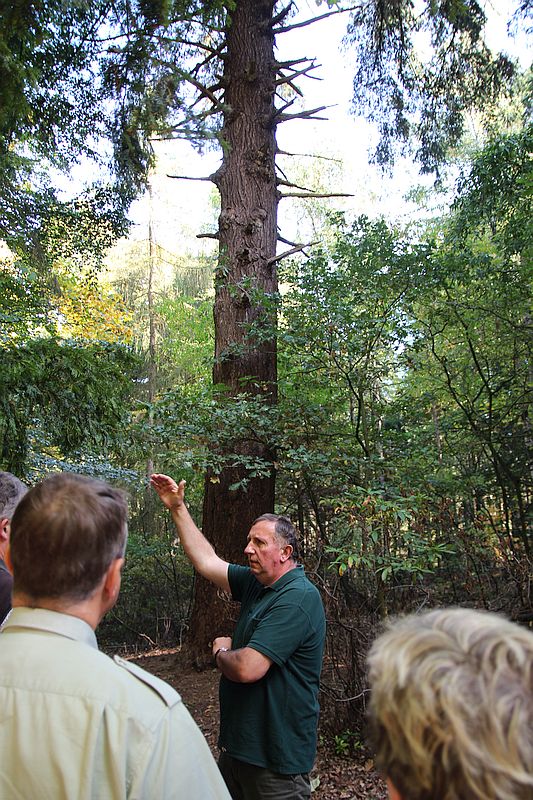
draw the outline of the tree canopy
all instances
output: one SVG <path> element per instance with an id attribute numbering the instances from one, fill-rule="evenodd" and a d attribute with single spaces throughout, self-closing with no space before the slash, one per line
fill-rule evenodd
<path id="1" fill-rule="evenodd" d="M 274 42 L 294 27 L 294 6 L 266 0 L 197 3 L 167 0 L 33 4 L 24 0 L 3 9 L 0 44 L 4 65 L 0 127 L 1 198 L 0 233 L 17 256 L 1 277 L 10 297 L 3 311 L 13 333 L 2 344 L 8 378 L 3 417 L 6 464 L 23 465 L 29 440 L 44 442 L 56 458 L 104 446 L 106 433 L 126 425 L 127 397 L 137 388 L 131 351 L 116 342 L 128 328 L 127 316 L 111 296 L 96 304 L 92 282 L 106 245 L 126 227 L 125 211 L 147 178 L 153 137 L 180 138 L 221 149 L 221 166 L 209 179 L 219 190 L 218 261 L 215 273 L 213 387 L 177 385 L 160 397 L 153 390 L 155 301 L 148 276 L 149 357 L 147 387 L 130 456 L 140 467 L 142 446 L 149 440 L 160 464 L 181 453 L 178 434 L 192 397 L 203 411 L 182 430 L 193 439 L 182 462 L 205 469 L 203 530 L 224 557 L 238 561 L 249 522 L 274 504 L 276 475 L 284 488 L 283 502 L 296 507 L 303 529 L 311 527 L 320 548 L 335 547 L 344 575 L 357 563 L 374 588 L 372 602 L 386 613 L 386 588 L 405 561 L 407 571 L 421 575 L 449 551 L 450 526 L 444 523 L 444 508 L 468 506 L 463 518 L 490 520 L 501 544 L 527 551 L 525 457 L 518 441 L 526 427 L 523 272 L 528 250 L 523 237 L 531 184 L 523 134 L 496 141 L 480 155 L 459 194 L 455 211 L 434 236 L 391 230 L 385 221 L 334 219 L 332 240 L 288 274 L 294 290 L 280 302 L 277 271 L 287 257 L 306 249 L 304 243 L 283 241 L 278 229 L 278 203 L 293 193 L 314 196 L 277 170 L 277 127 L 294 119 L 317 119 L 324 108 L 300 108 L 301 81 L 315 70 L 314 59 L 277 60 Z M 377 160 L 390 161 L 394 140 L 411 145 L 424 171 L 435 171 L 464 130 L 465 113 L 482 109 L 513 84 L 515 67 L 505 54 L 491 54 L 483 40 L 484 14 L 475 0 L 413 4 L 366 0 L 355 8 L 330 3 L 322 16 L 346 10 L 355 69 L 355 105 L 377 120 L 382 136 Z M 92 158 L 97 184 L 67 203 L 54 188 L 54 171 Z M 199 582 L 192 626 L 199 654 L 209 639 L 219 600 Z M 459 499 L 455 481 L 459 471 L 474 493 Z M 433 496 L 425 476 L 450 490 Z M 67 340 L 67 331 L 90 339 L 89 345 Z M 491 491 L 503 510 L 503 530 L 499 524 Z M 445 437 L 454 444 L 443 458 Z M 416 460 L 408 454 L 416 441 Z M 505 162 L 513 179 L 499 168 Z"/>

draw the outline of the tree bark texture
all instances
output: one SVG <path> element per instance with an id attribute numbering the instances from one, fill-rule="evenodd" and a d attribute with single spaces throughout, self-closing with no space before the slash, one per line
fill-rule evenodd
<path id="1" fill-rule="evenodd" d="M 276 71 L 271 23 L 274 5 L 272 0 L 238 0 L 228 22 L 227 45 L 223 76 L 226 110 L 224 120 L 224 155 L 221 167 L 214 178 L 222 199 L 219 223 L 219 260 L 216 278 L 214 314 L 215 328 L 215 354 L 213 380 L 227 401 L 240 393 L 261 394 L 275 404 L 277 371 L 275 338 L 249 336 L 248 326 L 273 325 L 272 312 L 265 307 L 256 292 L 270 294 L 277 291 L 277 275 L 273 259 L 276 253 L 278 193 L 275 174 L 276 126 L 274 98 Z M 203 512 L 203 531 L 220 556 L 232 562 L 244 563 L 243 551 L 247 535 L 254 518 L 274 508 L 274 455 L 265 443 L 255 441 L 252 433 L 249 439 L 232 442 L 232 452 L 246 456 L 257 456 L 273 464 L 269 478 L 253 478 L 245 489 L 230 490 L 230 486 L 246 476 L 241 466 L 229 467 L 218 474 L 208 473 L 206 477 Z M 228 607 L 207 582 L 199 578 L 196 584 L 190 643 L 196 662 L 202 664 L 208 651 L 208 643 L 215 636 L 228 631 Z"/>

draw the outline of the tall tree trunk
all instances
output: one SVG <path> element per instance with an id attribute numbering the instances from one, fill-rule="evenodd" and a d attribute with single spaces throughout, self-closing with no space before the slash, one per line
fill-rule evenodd
<path id="1" fill-rule="evenodd" d="M 247 334 L 249 324 L 273 324 L 269 313 L 256 298 L 256 291 L 271 293 L 278 289 L 274 258 L 276 253 L 278 196 L 275 171 L 276 131 L 274 98 L 276 71 L 271 23 L 274 3 L 270 0 L 237 0 L 227 31 L 227 50 L 223 78 L 227 109 L 224 122 L 224 156 L 222 165 L 214 179 L 222 197 L 219 221 L 219 254 L 214 312 L 215 328 L 215 356 L 213 379 L 215 385 L 223 385 L 223 396 L 228 400 L 244 391 L 264 396 L 276 403 L 276 342 L 255 340 Z M 240 467 L 229 468 L 216 475 L 208 473 L 206 477 L 203 512 L 203 532 L 221 556 L 232 562 L 242 562 L 247 533 L 254 518 L 274 508 L 274 454 L 263 444 L 251 439 L 232 442 L 232 452 L 248 456 L 257 456 L 273 463 L 269 478 L 252 480 L 246 488 L 230 489 L 246 475 Z M 190 646 L 197 663 L 202 664 L 209 654 L 208 642 L 217 634 L 228 633 L 228 607 L 206 581 L 198 578 L 191 624 Z"/>
<path id="2" fill-rule="evenodd" d="M 149 406 L 149 427 L 153 426 L 153 410 L 152 406 L 156 395 L 157 366 L 156 361 L 156 327 L 154 301 L 154 275 L 156 267 L 156 247 L 154 239 L 153 222 L 153 191 L 151 183 L 148 183 L 149 209 L 148 235 L 149 241 L 149 265 L 147 299 L 149 334 L 148 361 L 147 376 L 148 380 L 147 391 L 147 398 Z M 148 477 L 154 472 L 153 453 L 149 452 L 147 456 L 147 475 Z M 149 495 L 153 497 L 153 491 L 149 491 Z"/>
<path id="3" fill-rule="evenodd" d="M 151 181 L 148 185 L 149 208 L 148 235 L 149 250 L 148 255 L 148 271 L 147 304 L 149 339 L 148 344 L 147 383 L 148 421 L 149 430 L 153 428 L 153 405 L 157 390 L 156 335 L 156 316 L 154 298 L 154 288 L 156 269 L 156 245 L 154 237 L 153 214 L 153 191 Z M 145 487 L 142 513 L 144 529 L 149 536 L 154 535 L 156 531 L 156 516 L 154 512 L 158 502 L 155 493 L 148 483 Z M 146 453 L 146 473 L 148 479 L 154 471 L 153 446 L 151 443 Z M 150 443 L 153 438 L 149 436 Z"/>

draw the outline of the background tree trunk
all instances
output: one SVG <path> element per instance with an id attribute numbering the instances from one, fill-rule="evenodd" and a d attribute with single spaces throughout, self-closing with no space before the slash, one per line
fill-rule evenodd
<path id="1" fill-rule="evenodd" d="M 222 197 L 219 221 L 219 255 L 214 312 L 215 328 L 215 355 L 213 381 L 229 399 L 240 393 L 261 394 L 276 402 L 276 340 L 263 341 L 247 334 L 248 325 L 272 324 L 272 313 L 257 298 L 257 291 L 270 294 L 278 290 L 274 259 L 276 253 L 278 196 L 275 171 L 276 127 L 274 99 L 276 70 L 271 24 L 274 2 L 239 0 L 229 23 L 223 80 L 225 88 L 224 151 L 223 163 L 214 179 Z M 250 439 L 233 442 L 232 453 L 261 457 L 273 463 L 269 478 L 251 480 L 246 489 L 229 489 L 246 475 L 241 467 L 228 468 L 216 475 L 209 471 L 206 477 L 203 512 L 203 531 L 221 556 L 233 562 L 244 563 L 243 550 L 250 525 L 257 516 L 274 508 L 274 455 L 264 444 Z M 213 587 L 198 578 L 191 624 L 190 644 L 196 663 L 202 663 L 210 654 L 208 644 L 214 633 L 228 633 L 228 609 Z"/>

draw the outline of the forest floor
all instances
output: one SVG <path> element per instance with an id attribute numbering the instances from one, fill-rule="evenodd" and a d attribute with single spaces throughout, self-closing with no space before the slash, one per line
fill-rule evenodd
<path id="1" fill-rule="evenodd" d="M 178 650 L 159 650 L 132 658 L 138 665 L 171 684 L 180 694 L 184 702 L 203 733 L 216 758 L 217 756 L 217 741 L 219 718 L 218 694 L 219 673 L 215 668 L 199 672 L 187 663 Z M 320 741 L 315 766 L 311 774 L 312 783 L 317 786 L 313 792 L 313 800 L 385 800 L 387 793 L 384 782 L 374 770 L 372 761 L 368 753 L 361 752 L 353 756 L 337 755 L 332 746 Z"/>

